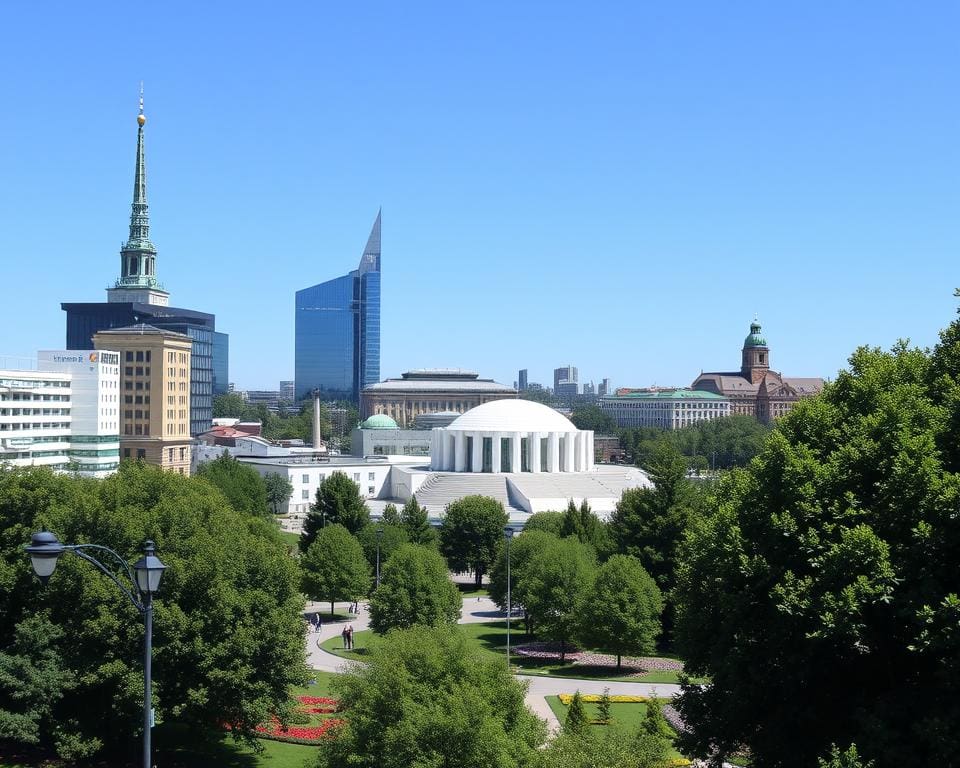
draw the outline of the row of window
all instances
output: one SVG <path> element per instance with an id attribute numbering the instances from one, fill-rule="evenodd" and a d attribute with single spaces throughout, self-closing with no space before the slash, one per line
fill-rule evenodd
<path id="1" fill-rule="evenodd" d="M 72 383 L 68 380 L 64 381 L 58 380 L 15 379 L 11 378 L 0 378 L 0 387 L 8 387 L 22 389 L 49 388 L 69 388 Z"/>
<path id="2" fill-rule="evenodd" d="M 70 430 L 70 422 L 61 422 L 35 423 L 0 423 L 0 431 L 37 430 Z"/>
<path id="3" fill-rule="evenodd" d="M 71 398 L 70 395 L 50 394 L 12 393 L 2 393 L 0 396 L 0 401 L 27 401 L 36 402 L 65 401 L 69 402 Z"/>
<path id="4" fill-rule="evenodd" d="M 33 416 L 66 415 L 70 415 L 72 409 L 68 408 L 0 408 L 0 416 Z"/>

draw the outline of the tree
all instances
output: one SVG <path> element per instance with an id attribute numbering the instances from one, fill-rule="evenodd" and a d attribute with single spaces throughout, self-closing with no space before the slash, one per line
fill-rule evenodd
<path id="1" fill-rule="evenodd" d="M 571 498 L 561 520 L 560 537 L 575 537 L 580 541 L 591 546 L 602 561 L 612 553 L 614 546 L 612 539 L 607 527 L 591 509 L 587 500 L 583 499 L 579 508 Z"/>
<path id="2" fill-rule="evenodd" d="M 334 683 L 345 722 L 334 738 L 322 743 L 316 768 L 333 768 L 347 765 L 395 768 L 438 766 L 445 768 L 532 768 L 547 734 L 543 723 L 524 704 L 525 686 L 512 678 L 502 661 L 487 658 L 467 644 L 462 633 L 454 627 L 430 628 L 420 626 L 409 629 L 393 631 L 370 646 L 369 663 L 338 676 Z"/>
<path id="3" fill-rule="evenodd" d="M 652 737 L 642 731 L 632 733 L 614 725 L 601 729 L 588 728 L 580 735 L 560 733 L 540 752 L 537 768 L 662 768 L 667 765 L 672 743 L 663 737 Z"/>
<path id="4" fill-rule="evenodd" d="M 523 606 L 526 633 L 531 634 L 534 628 L 532 620 L 527 609 L 531 581 L 528 577 L 534 563 L 540 561 L 542 552 L 553 542 L 559 541 L 558 537 L 540 530 L 530 530 L 525 526 L 524 530 L 513 538 L 510 547 L 511 600 L 514 606 Z M 502 610 L 506 611 L 507 577 L 506 547 L 499 552 L 490 572 L 489 595 Z"/>
<path id="5" fill-rule="evenodd" d="M 32 532 L 46 527 L 66 542 L 94 542 L 113 549 L 130 562 L 140 558 L 143 540 L 154 540 L 167 570 L 154 603 L 154 703 L 158 719 L 204 729 L 211 723 L 228 723 L 237 736 L 253 737 L 255 727 L 275 712 L 286 719 L 291 686 L 305 683 L 302 607 L 296 568 L 272 523 L 233 509 L 218 490 L 206 481 L 127 462 L 111 477 L 98 481 L 55 475 L 47 469 L 0 470 L 0 721 L 4 737 L 56 751 L 62 759 L 73 761 L 99 753 L 125 752 L 142 724 L 142 618 L 129 602 L 96 568 L 74 556 L 65 554 L 45 588 L 36 581 L 22 548 Z"/>
<path id="6" fill-rule="evenodd" d="M 214 396 L 213 401 L 213 418 L 233 418 L 243 420 L 250 420 L 253 410 L 239 393 L 231 392 L 222 394 Z"/>
<path id="7" fill-rule="evenodd" d="M 538 634 L 559 642 L 561 649 L 561 662 L 565 659 L 566 645 L 576 634 L 580 626 L 584 605 L 591 590 L 596 568 L 593 549 L 573 538 L 568 538 L 549 542 L 539 550 L 529 566 L 524 577 L 526 599 L 525 606 L 538 628 Z"/>
<path id="8" fill-rule="evenodd" d="M 355 535 L 362 547 L 365 556 L 371 568 L 375 570 L 377 558 L 378 540 L 377 529 L 384 531 L 379 538 L 380 563 L 382 567 L 397 548 L 409 542 L 406 530 L 399 525 L 369 522 Z"/>
<path id="9" fill-rule="evenodd" d="M 436 532 L 429 522 L 426 508 L 420 506 L 414 495 L 404 505 L 400 514 L 401 523 L 407 533 L 409 539 L 412 543 L 424 545 L 433 545 L 436 540 Z"/>
<path id="10" fill-rule="evenodd" d="M 946 360 L 960 353 L 960 326 L 956 320 L 931 354 L 899 343 L 889 352 L 861 347 L 819 398 L 802 402 L 780 421 L 756 460 L 719 482 L 715 512 L 695 525 L 683 547 L 677 582 L 677 639 L 689 673 L 711 677 L 709 687 L 686 686 L 678 705 L 690 730 L 680 736 L 685 748 L 696 754 L 728 753 L 745 743 L 758 765 L 811 766 L 835 744 L 855 744 L 878 766 L 951 764 L 960 752 L 960 733 L 949 724 L 960 722 L 960 603 L 957 574 L 960 569 L 960 480 L 944 447 L 957 444 L 953 425 L 960 403 Z"/>
<path id="11" fill-rule="evenodd" d="M 574 695 L 569 706 L 567 714 L 563 724 L 563 731 L 568 734 L 575 735 L 582 735 L 590 726 L 580 692 L 577 690 Z"/>
<path id="12" fill-rule="evenodd" d="M 482 577 L 493 561 L 503 539 L 503 530 L 509 519 L 501 503 L 489 497 L 475 495 L 465 497 L 448 505 L 441 525 L 439 540 L 441 553 L 446 557 L 451 569 L 458 572 L 473 569 L 475 576 L 475 584 L 479 588 L 482 582 Z"/>
<path id="13" fill-rule="evenodd" d="M 416 625 L 432 626 L 455 623 L 459 618 L 462 604 L 459 591 L 448 577 L 446 563 L 437 552 L 418 545 L 406 544 L 399 547 L 381 568 L 381 584 L 373 593 L 370 600 L 370 626 L 376 632 L 382 634 L 393 628 L 406 628 Z"/>
<path id="14" fill-rule="evenodd" d="M 263 478 L 266 490 L 267 499 L 271 506 L 275 515 L 279 514 L 279 507 L 288 502 L 293 493 L 293 486 L 287 476 L 276 473 L 267 473 Z"/>
<path id="15" fill-rule="evenodd" d="M 611 700 L 609 688 L 605 687 L 598 703 L 598 717 L 603 723 L 608 724 L 610 723 L 612 718 L 611 711 Z"/>
<path id="16" fill-rule="evenodd" d="M 554 535 L 560 538 L 563 525 L 564 513 L 552 511 L 535 512 L 528 518 L 523 528 L 524 532 L 528 532 L 536 530 L 546 532 Z"/>
<path id="17" fill-rule="evenodd" d="M 616 420 L 596 405 L 578 405 L 571 413 L 570 419 L 577 429 L 592 431 L 597 434 L 610 435 L 617 435 L 618 428 Z"/>
<path id="18" fill-rule="evenodd" d="M 302 576 L 301 584 L 303 592 L 313 601 L 329 601 L 333 615 L 335 601 L 354 601 L 367 594 L 371 583 L 370 570 L 361 545 L 342 525 L 334 524 L 323 527 L 300 561 Z"/>
<path id="19" fill-rule="evenodd" d="M 621 655 L 639 655 L 649 653 L 655 649 L 656 638 L 660 631 L 660 618 L 663 608 L 662 596 L 656 584 L 636 558 L 624 555 L 614 555 L 598 569 L 592 590 L 583 608 L 581 634 L 587 646 L 597 646 L 617 654 L 617 669 L 621 667 Z"/>
<path id="20" fill-rule="evenodd" d="M 225 450 L 216 460 L 200 463 L 196 474 L 211 483 L 221 491 L 234 509 L 248 514 L 262 517 L 268 514 L 267 492 L 264 480 L 257 471 L 236 459 Z"/>
<path id="21" fill-rule="evenodd" d="M 670 726 L 663 712 L 663 701 L 651 695 L 646 702 L 646 708 L 643 719 L 641 723 L 641 731 L 653 736 L 659 736 L 666 739 L 672 739 L 676 734 Z"/>
<path id="22" fill-rule="evenodd" d="M 832 745 L 828 757 L 818 759 L 818 768 L 872 768 L 875 762 L 871 761 L 866 763 L 862 762 L 855 744 L 851 744 L 849 748 L 841 752 L 836 745 Z"/>
<path id="23" fill-rule="evenodd" d="M 400 516 L 397 506 L 391 503 L 385 505 L 381 520 L 382 523 L 392 525 L 400 525 Z"/>
<path id="24" fill-rule="evenodd" d="M 335 524 L 343 525 L 351 533 L 356 534 L 369 520 L 369 511 L 359 492 L 359 486 L 342 472 L 335 471 L 321 482 L 317 489 L 315 499 L 305 520 L 299 544 L 301 552 L 305 552 L 313 541 L 320 529 L 326 525 Z"/>

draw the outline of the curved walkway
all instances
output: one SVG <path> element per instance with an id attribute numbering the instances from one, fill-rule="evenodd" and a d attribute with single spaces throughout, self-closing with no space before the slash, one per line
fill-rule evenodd
<path id="1" fill-rule="evenodd" d="M 673 684 L 656 684 L 636 682 L 578 679 L 516 674 L 513 677 L 528 684 L 525 700 L 529 709 L 546 721 L 551 732 L 559 731 L 560 723 L 547 703 L 545 697 L 578 690 L 582 693 L 601 694 L 606 687 L 612 695 L 634 695 L 672 697 L 680 693 L 680 686 Z M 341 634 L 345 625 L 352 625 L 355 632 L 370 628 L 367 603 L 360 603 L 358 613 L 353 620 L 343 621 L 323 622 L 319 633 L 311 630 L 307 638 L 307 656 L 309 666 L 314 669 L 340 673 L 356 666 L 361 662 L 345 659 L 320 648 L 319 643 L 327 639 Z M 479 623 L 501 620 L 506 616 L 489 597 L 476 598 L 465 597 L 459 623 Z M 330 603 L 307 603 L 306 613 L 319 612 L 323 621 L 324 611 L 329 616 Z M 336 603 L 339 612 L 347 613 L 349 603 Z"/>

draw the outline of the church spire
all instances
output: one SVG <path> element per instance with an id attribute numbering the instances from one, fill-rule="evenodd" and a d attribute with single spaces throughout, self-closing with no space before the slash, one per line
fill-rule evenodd
<path id="1" fill-rule="evenodd" d="M 155 253 L 155 248 L 149 239 L 149 219 L 146 189 L 146 175 L 144 141 L 144 127 L 146 120 L 144 113 L 143 86 L 141 82 L 139 105 L 139 112 L 137 117 L 138 129 L 135 175 L 132 208 L 129 232 L 129 238 L 125 246 L 125 250 L 140 250 Z"/>

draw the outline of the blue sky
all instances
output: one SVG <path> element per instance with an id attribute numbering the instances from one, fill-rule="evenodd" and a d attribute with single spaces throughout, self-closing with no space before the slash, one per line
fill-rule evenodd
<path id="1" fill-rule="evenodd" d="M 755 312 L 763 323 L 774 367 L 788 374 L 832 376 L 858 344 L 889 346 L 900 336 L 928 346 L 955 314 L 960 242 L 960 47 L 956 43 L 960 7 L 952 3 L 365 3 L 6 3 L 0 9 L 0 261 L 0 355 L 22 355 L 64 344 L 63 300 L 98 302 L 119 271 L 119 246 L 126 237 L 133 177 L 137 86 L 145 81 L 150 214 L 160 276 L 176 305 L 216 313 L 218 328 L 231 333 L 231 378 L 240 388 L 273 388 L 293 374 L 293 292 L 354 269 L 379 205 L 383 207 L 382 377 L 423 366 L 465 366 L 508 383 L 526 366 L 532 381 L 550 382 L 554 367 L 573 362 L 586 380 L 610 377 L 616 386 L 689 383 L 701 370 L 737 368 L 740 346 Z"/>

